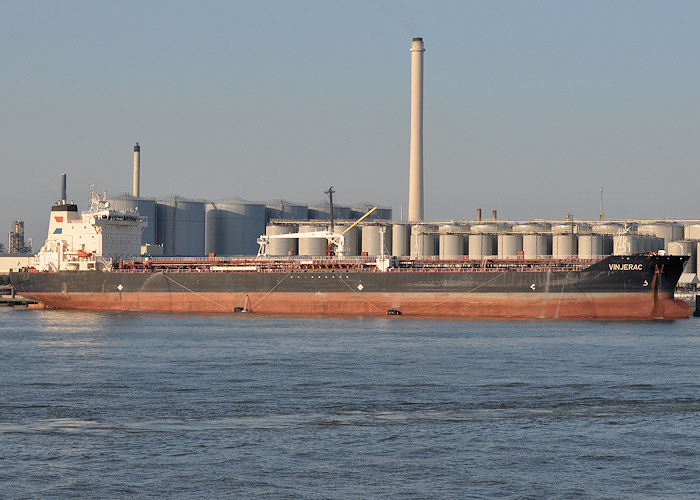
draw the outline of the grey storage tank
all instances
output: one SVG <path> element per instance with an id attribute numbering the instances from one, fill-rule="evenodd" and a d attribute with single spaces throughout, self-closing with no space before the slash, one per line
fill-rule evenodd
<path id="1" fill-rule="evenodd" d="M 394 223 L 392 227 L 392 255 L 397 256 L 406 256 L 410 255 L 410 225 L 403 223 Z"/>
<path id="2" fill-rule="evenodd" d="M 265 204 L 266 210 L 266 224 L 269 224 L 271 220 L 304 220 L 308 219 L 308 206 L 284 200 L 276 200 Z"/>
<path id="3" fill-rule="evenodd" d="M 465 255 L 465 241 L 470 227 L 450 223 L 449 225 L 444 225 L 439 228 L 439 255 L 440 259 L 463 259 Z"/>
<path id="4" fill-rule="evenodd" d="M 436 247 L 437 241 L 436 232 L 437 228 L 435 226 L 427 224 L 416 224 L 411 227 L 410 252 L 412 257 L 419 258 L 433 257 L 437 255 L 437 251 Z"/>
<path id="5" fill-rule="evenodd" d="M 159 200 L 156 204 L 156 215 L 157 223 L 156 234 L 157 244 L 163 245 L 164 255 L 181 256 L 203 256 L 205 249 L 205 203 L 201 201 L 189 200 L 177 197 L 171 199 Z"/>
<path id="6" fill-rule="evenodd" d="M 110 204 L 110 208 L 121 211 L 138 211 L 139 215 L 143 216 L 147 218 L 147 225 L 142 233 L 141 240 L 141 245 L 156 244 L 157 218 L 156 200 L 148 198 L 137 198 L 127 195 L 123 195 L 107 199 Z"/>
<path id="7" fill-rule="evenodd" d="M 299 238 L 298 247 L 300 257 L 301 256 L 323 256 L 327 255 L 327 250 L 328 240 L 324 238 Z M 322 231 L 327 229 L 326 225 L 305 224 L 299 226 L 299 233 Z"/>
<path id="8" fill-rule="evenodd" d="M 392 227 L 384 224 L 364 224 L 361 229 L 362 235 L 362 240 L 361 253 L 370 256 L 387 255 L 391 255 L 392 249 Z M 384 231 L 383 238 L 384 246 L 382 250 L 382 230 Z"/>
<path id="9" fill-rule="evenodd" d="M 241 201 L 237 202 L 221 201 L 206 204 L 205 250 L 207 254 L 214 252 L 218 255 L 255 255 L 258 249 L 257 238 L 266 231 L 265 219 L 266 215 L 266 208 L 264 204 L 249 203 Z"/>

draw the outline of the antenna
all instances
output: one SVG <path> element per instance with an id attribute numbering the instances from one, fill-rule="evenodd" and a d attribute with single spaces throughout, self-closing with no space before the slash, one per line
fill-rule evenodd
<path id="1" fill-rule="evenodd" d="M 333 186 L 331 186 L 328 190 L 323 193 L 327 194 L 329 196 L 330 212 L 330 232 L 333 233 L 334 229 L 334 217 L 333 198 L 333 194 L 335 191 L 333 190 Z"/>

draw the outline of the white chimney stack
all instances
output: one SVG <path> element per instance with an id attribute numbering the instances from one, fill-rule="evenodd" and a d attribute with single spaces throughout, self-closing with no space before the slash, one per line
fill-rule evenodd
<path id="1" fill-rule="evenodd" d="M 133 197 L 140 197 L 140 147 L 138 143 L 134 147 L 133 173 Z"/>
<path id="2" fill-rule="evenodd" d="M 409 196 L 408 211 L 408 220 L 412 222 L 421 222 L 424 217 L 423 203 L 424 199 L 423 190 L 423 52 L 425 51 L 422 38 L 414 38 L 411 47 L 411 127 L 410 150 Z"/>

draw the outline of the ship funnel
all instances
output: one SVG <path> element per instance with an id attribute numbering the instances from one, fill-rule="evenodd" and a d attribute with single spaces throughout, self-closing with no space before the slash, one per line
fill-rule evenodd
<path id="1" fill-rule="evenodd" d="M 133 173 L 133 197 L 140 197 L 140 147 L 138 141 L 134 147 Z"/>
<path id="2" fill-rule="evenodd" d="M 66 203 L 66 174 L 62 172 L 61 177 L 61 188 L 60 203 L 63 205 L 67 204 Z"/>
<path id="3" fill-rule="evenodd" d="M 480 208 L 478 208 L 477 211 L 477 221 L 480 222 L 481 222 L 482 214 L 482 212 Z"/>
<path id="4" fill-rule="evenodd" d="M 422 38 L 413 38 L 411 49 L 411 123 L 410 150 L 409 193 L 408 220 L 412 222 L 420 222 L 424 219 L 423 169 L 423 54 L 425 50 Z"/>
<path id="5" fill-rule="evenodd" d="M 497 221 L 497 210 L 493 210 L 492 213 L 492 221 Z"/>

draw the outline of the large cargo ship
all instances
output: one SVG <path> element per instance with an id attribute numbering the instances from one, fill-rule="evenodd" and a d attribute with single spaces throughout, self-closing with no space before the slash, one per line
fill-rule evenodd
<path id="1" fill-rule="evenodd" d="M 609 256 L 597 259 L 466 259 L 445 260 L 402 257 L 266 257 L 231 258 L 221 257 L 197 258 L 139 257 L 141 232 L 147 222 L 136 213 L 113 211 L 95 196 L 90 210 L 78 216 L 76 205 L 62 203 L 52 207 L 49 235 L 32 268 L 11 272 L 11 280 L 18 293 L 52 308 L 111 311 L 139 311 L 181 313 L 223 313 L 248 312 L 257 314 L 366 316 L 389 315 L 454 318 L 518 318 L 665 319 L 688 318 L 690 309 L 685 302 L 674 299 L 674 290 L 688 257 L 653 253 Z M 316 235 L 308 233 L 297 237 L 324 237 L 337 245 L 343 235 L 328 231 Z"/>

